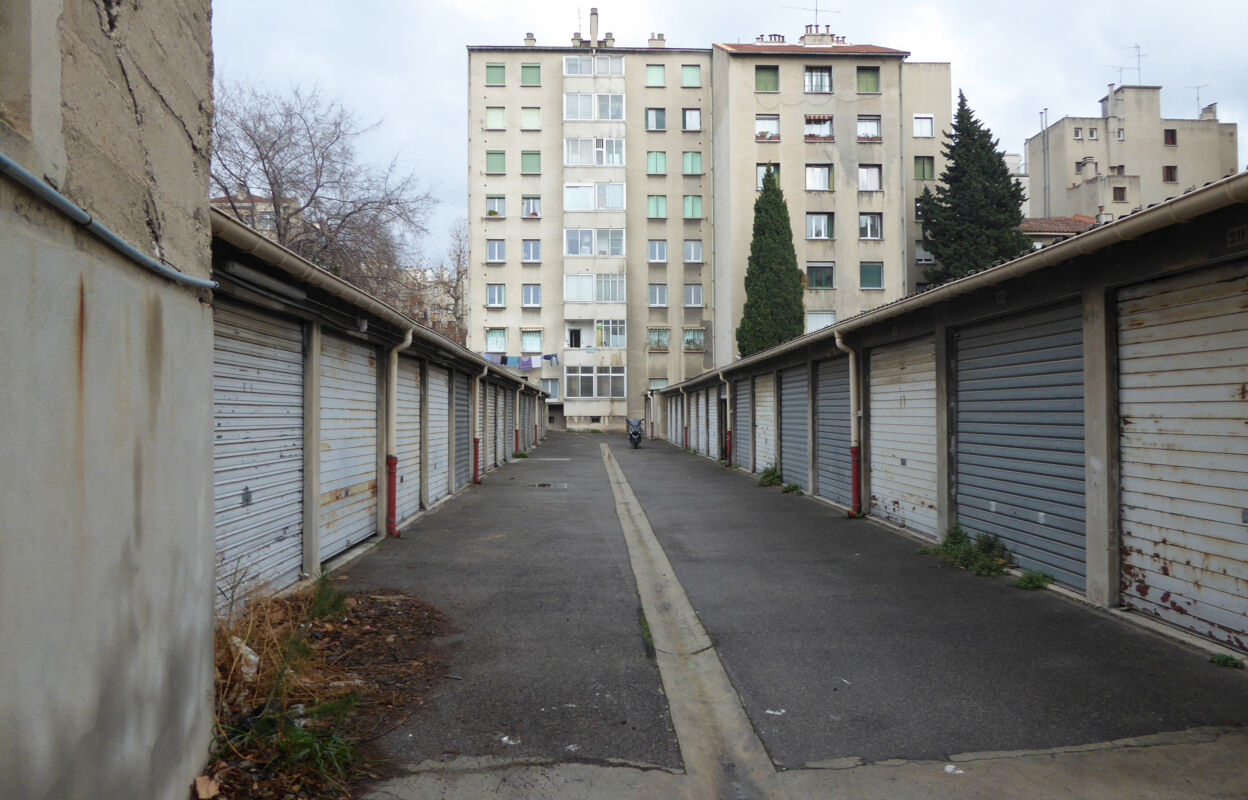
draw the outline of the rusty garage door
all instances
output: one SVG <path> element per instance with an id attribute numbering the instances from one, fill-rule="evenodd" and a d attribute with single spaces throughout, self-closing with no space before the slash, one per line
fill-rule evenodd
<path id="1" fill-rule="evenodd" d="M 870 354 L 869 407 L 869 479 L 871 515 L 896 525 L 917 531 L 934 538 L 938 537 L 936 513 L 936 376 L 934 336 L 926 336 L 912 341 L 871 349 Z"/>
<path id="2" fill-rule="evenodd" d="M 377 403 L 378 399 L 376 356 L 374 346 L 325 333 L 321 340 L 321 496 L 320 500 L 321 528 L 320 558 L 324 561 L 376 533 L 378 453 Z"/>

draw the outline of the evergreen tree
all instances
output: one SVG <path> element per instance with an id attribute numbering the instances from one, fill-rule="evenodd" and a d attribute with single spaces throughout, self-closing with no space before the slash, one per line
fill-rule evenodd
<path id="1" fill-rule="evenodd" d="M 957 112 L 943 149 L 947 164 L 935 194 L 926 188 L 918 202 L 921 215 L 924 243 L 938 263 L 925 270 L 924 279 L 933 284 L 943 283 L 991 265 L 998 260 L 1014 258 L 1030 247 L 1029 239 L 1016 229 L 1022 220 L 1021 204 L 1025 197 L 1022 187 L 1012 178 L 990 130 L 980 123 L 969 108 L 964 94 L 960 91 Z"/>
<path id="2" fill-rule="evenodd" d="M 745 357 L 803 334 L 804 324 L 802 274 L 798 268 L 787 206 L 774 171 L 769 167 L 764 176 L 763 188 L 754 206 L 753 233 L 745 278 L 746 298 L 741 322 L 736 332 L 739 355 Z"/>

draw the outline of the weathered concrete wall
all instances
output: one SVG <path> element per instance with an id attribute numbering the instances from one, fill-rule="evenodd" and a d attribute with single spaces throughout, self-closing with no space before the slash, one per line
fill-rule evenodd
<path id="1" fill-rule="evenodd" d="M 212 521 L 211 498 L 211 312 L 201 298 L 116 255 L 24 190 L 0 178 L 0 340 L 6 343 L 0 362 L 0 469 L 7 478 L 0 499 L 0 666 L 0 766 L 5 796 L 28 798 L 124 797 L 181 798 L 204 761 L 211 730 Z M 209 1 L 191 0 L 173 5 L 126 2 L 64 3 L 31 1 L 18 38 L 29 36 L 31 67 L 21 80 L 3 85 L 0 106 L 28 97 L 29 125 L 0 116 L 0 149 L 53 184 L 136 247 L 200 278 L 210 274 L 207 211 L 207 147 L 211 108 Z"/>

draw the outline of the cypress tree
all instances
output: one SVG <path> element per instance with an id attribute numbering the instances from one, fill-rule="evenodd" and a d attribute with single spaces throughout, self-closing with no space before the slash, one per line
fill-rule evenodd
<path id="1" fill-rule="evenodd" d="M 742 319 L 736 332 L 739 355 L 745 357 L 803 334 L 804 324 L 802 275 L 798 268 L 787 205 L 773 170 L 769 167 L 764 175 L 763 186 L 754 206 L 753 233 L 745 278 L 746 297 Z"/>
<path id="2" fill-rule="evenodd" d="M 1017 229 L 1023 218 L 1020 205 L 1026 196 L 1020 184 L 1012 178 L 990 130 L 980 123 L 969 108 L 964 94 L 960 90 L 958 106 L 951 132 L 945 135 L 943 150 L 947 166 L 940 176 L 940 184 L 935 192 L 925 189 L 919 200 L 924 242 L 937 263 L 924 271 L 924 278 L 931 284 L 943 283 L 992 265 L 995 261 L 1014 258 L 1030 247 L 1029 239 Z"/>

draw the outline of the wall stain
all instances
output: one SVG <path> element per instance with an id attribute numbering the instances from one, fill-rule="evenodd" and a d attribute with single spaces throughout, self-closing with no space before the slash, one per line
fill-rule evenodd
<path id="1" fill-rule="evenodd" d="M 163 339 L 163 313 L 160 295 L 153 292 L 148 295 L 146 306 L 146 325 L 145 338 L 146 372 L 148 387 L 149 410 L 154 419 L 159 412 L 162 396 L 163 379 L 162 372 L 164 344 Z"/>
<path id="2" fill-rule="evenodd" d="M 144 473 L 144 463 L 142 442 L 136 438 L 134 446 L 133 465 L 133 543 L 136 548 L 141 547 L 143 538 Z M 138 576 L 128 575 L 130 579 Z"/>

